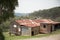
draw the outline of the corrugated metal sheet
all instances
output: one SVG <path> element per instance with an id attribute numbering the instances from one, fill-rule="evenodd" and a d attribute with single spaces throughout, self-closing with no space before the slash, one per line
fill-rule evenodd
<path id="1" fill-rule="evenodd" d="M 35 21 L 28 19 L 24 19 L 26 20 L 17 20 L 15 21 L 21 25 L 23 25 L 29 27 L 35 27 L 40 26 L 40 23 L 36 23 Z"/>
<path id="2" fill-rule="evenodd" d="M 35 27 L 40 26 L 40 23 L 52 24 L 55 24 L 60 23 L 60 22 L 55 22 L 49 19 L 37 19 L 33 20 L 29 19 L 25 19 L 21 20 L 14 20 L 21 25 L 23 25 L 29 27 Z"/>

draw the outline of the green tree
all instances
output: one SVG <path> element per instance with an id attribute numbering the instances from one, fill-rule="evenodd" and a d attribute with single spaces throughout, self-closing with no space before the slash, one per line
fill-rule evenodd
<path id="1" fill-rule="evenodd" d="M 18 0 L 0 0 L 0 26 L 2 23 L 3 22 L 10 18 L 10 17 L 14 17 L 14 10 L 15 8 L 18 4 Z M 3 37 L 1 26 L 0 27 L 0 40 L 4 40 L 4 35 Z"/>
<path id="2" fill-rule="evenodd" d="M 9 17 L 14 17 L 14 10 L 15 8 L 18 4 L 18 0 L 0 0 L 0 23 L 6 20 L 7 19 L 9 19 Z"/>

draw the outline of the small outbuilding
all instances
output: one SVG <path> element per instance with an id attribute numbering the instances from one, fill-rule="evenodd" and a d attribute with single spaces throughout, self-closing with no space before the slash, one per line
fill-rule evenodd
<path id="1" fill-rule="evenodd" d="M 11 23 L 10 28 L 10 34 L 12 34 L 24 36 L 32 36 L 38 34 L 39 34 L 39 30 L 40 24 L 35 22 L 35 21 L 28 19 L 30 20 L 26 19 L 24 20 L 17 20 Z"/>
<path id="2" fill-rule="evenodd" d="M 49 19 L 36 19 L 35 21 L 38 23 L 40 23 L 40 33 L 51 33 L 56 30 L 59 29 L 60 29 L 60 22 L 55 22 Z"/>

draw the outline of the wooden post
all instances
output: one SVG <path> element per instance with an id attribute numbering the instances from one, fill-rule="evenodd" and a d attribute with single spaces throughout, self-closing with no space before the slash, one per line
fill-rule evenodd
<path id="1" fill-rule="evenodd" d="M 52 25 L 52 31 L 54 31 L 54 25 Z"/>

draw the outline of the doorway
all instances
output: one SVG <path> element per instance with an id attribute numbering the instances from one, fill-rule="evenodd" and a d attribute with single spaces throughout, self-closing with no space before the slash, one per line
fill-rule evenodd
<path id="1" fill-rule="evenodd" d="M 31 35 L 34 36 L 34 31 L 33 32 L 32 30 Z"/>
<path id="2" fill-rule="evenodd" d="M 52 33 L 53 29 L 52 31 L 52 27 L 51 25 L 51 30 L 50 30 Z"/>
<path id="3" fill-rule="evenodd" d="M 56 30 L 60 29 L 60 24 L 56 24 L 54 29 Z"/>

